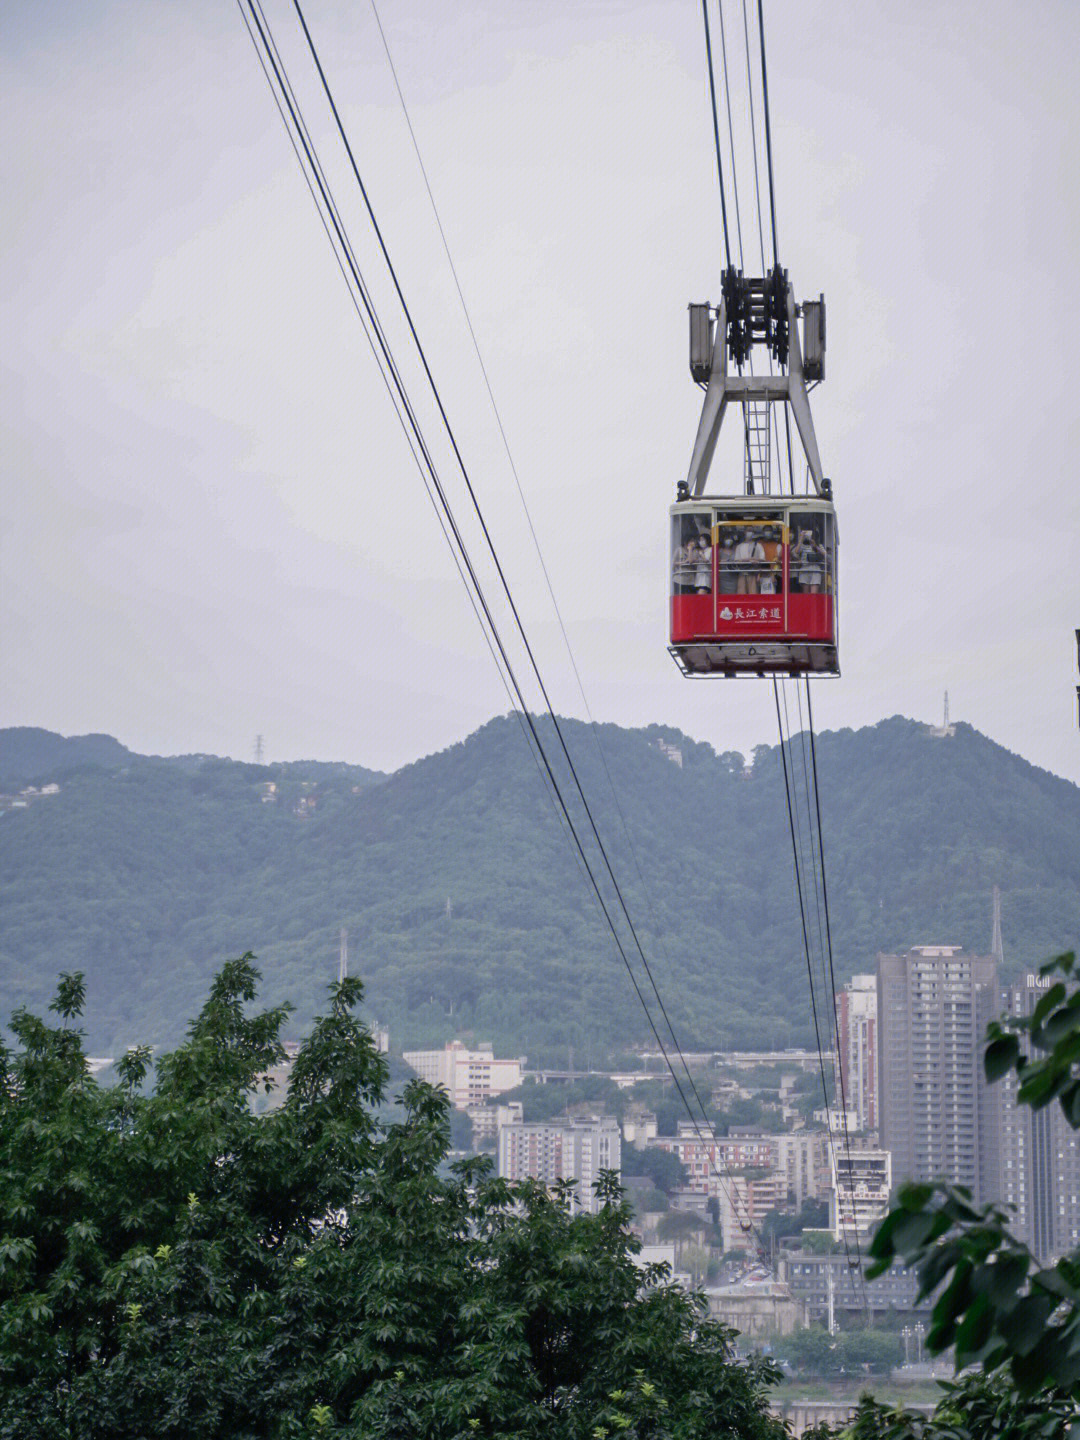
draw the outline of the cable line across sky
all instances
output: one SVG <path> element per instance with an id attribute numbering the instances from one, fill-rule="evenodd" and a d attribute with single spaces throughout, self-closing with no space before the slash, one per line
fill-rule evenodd
<path id="1" fill-rule="evenodd" d="M 551 760 L 527 704 L 515 670 L 432 459 L 431 452 L 339 218 L 338 210 L 302 118 L 259 0 L 245 0 L 255 28 L 247 26 L 253 42 L 269 59 L 263 73 L 285 102 L 277 107 L 285 124 L 299 139 L 298 157 L 314 177 L 312 197 L 329 218 L 328 237 L 336 236 L 345 260 L 342 274 L 353 282 L 369 324 L 400 413 L 416 445 L 410 445 L 412 457 L 426 473 L 444 519 L 444 534 L 457 551 L 477 608 L 528 731 L 573 844 L 682 1103 L 707 1154 L 709 1136 L 698 1121 L 640 985 Z M 572 790 L 588 822 L 587 828 L 632 940 L 687 1080 L 707 1126 L 707 1116 L 620 885 L 554 708 L 456 438 L 382 233 L 302 7 L 294 0 L 296 13 L 407 324 L 513 620 L 572 783 Z M 745 1231 L 754 1233 L 760 1247 L 764 1248 L 736 1188 L 729 1190 L 726 1177 L 718 1170 L 718 1179 Z"/>
<path id="2" fill-rule="evenodd" d="M 431 445 L 349 239 L 329 183 L 259 0 L 238 0 L 240 12 L 400 425 L 518 723 L 597 903 L 704 1155 L 744 1232 L 764 1246 L 739 1187 L 718 1160 L 714 1132 L 551 698 L 509 579 L 460 447 L 300 0 L 291 2 L 510 621 L 557 747 L 550 754 L 438 468 Z M 821 806 L 808 674 L 796 678 L 801 744 L 794 746 L 784 676 L 773 675 L 775 702 L 801 929 L 829 1135 L 832 1135 L 826 1061 L 811 950 L 816 948 L 822 973 L 823 1004 L 831 1004 L 836 1021 L 836 988 L 822 838 Z M 750 307 L 732 318 L 745 327 L 734 352 L 740 375 L 761 322 L 770 346 L 770 378 L 775 387 L 774 357 L 786 374 L 788 330 L 786 272 L 780 270 L 762 0 L 757 2 L 770 232 L 773 246 L 773 272 L 763 282 L 746 282 L 733 270 L 709 1 L 702 2 L 711 120 L 720 195 L 727 295 L 735 308 Z M 370 3 L 485 387 L 589 723 L 653 921 L 654 933 L 661 934 L 557 601 L 375 0 Z M 722 0 L 717 0 L 736 234 L 740 266 L 744 253 L 731 88 Z M 747 1 L 742 1 L 757 227 L 763 268 L 766 266 Z M 772 494 L 768 444 L 751 455 L 750 400 L 743 400 L 746 492 L 753 496 L 756 479 L 764 495 Z M 842 1067 L 839 1078 L 843 1148 L 851 1175 L 850 1138 Z M 789 418 L 785 407 L 788 491 L 795 491 Z M 771 412 L 765 419 L 766 440 L 776 414 L 765 381 L 756 381 Z M 806 685 L 807 723 L 803 726 L 799 679 Z M 815 486 L 828 502 L 832 492 L 814 471 Z M 762 286 L 761 311 L 745 286 Z M 651 1002 L 635 973 L 632 951 L 644 975 Z M 802 800 L 793 766 L 802 759 Z M 665 1042 L 651 1007 L 655 1003 L 668 1037 Z M 818 926 L 816 947 L 811 942 L 811 912 Z M 812 881 L 813 907 L 807 907 L 806 887 Z"/>

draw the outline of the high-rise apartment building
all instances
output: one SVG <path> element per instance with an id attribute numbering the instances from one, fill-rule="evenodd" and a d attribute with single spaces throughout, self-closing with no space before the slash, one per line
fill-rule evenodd
<path id="1" fill-rule="evenodd" d="M 1049 1264 L 1061 1256 L 1080 1247 L 1080 1138 L 1068 1123 L 1056 1101 L 1036 1111 L 1017 1102 L 1017 1076 L 1012 1071 L 994 1086 L 1000 1092 L 1002 1189 L 1000 1198 L 1016 1208 L 1010 1227 L 1043 1264 Z M 1053 983 L 1051 978 L 1028 973 L 1019 985 L 1004 989 L 1004 1014 L 1016 1017 L 1030 1016 L 1039 998 Z"/>
<path id="2" fill-rule="evenodd" d="M 993 957 L 968 955 L 959 946 L 915 946 L 904 954 L 877 956 L 879 1088 L 879 1128 L 882 1148 L 891 1152 L 893 1181 L 945 1179 L 969 1186 L 977 1202 L 1000 1198 L 999 1095 L 985 1080 L 982 1058 L 986 1025 L 999 1011 L 997 962 Z"/>
<path id="3" fill-rule="evenodd" d="M 498 1135 L 497 1168 L 500 1177 L 515 1181 L 534 1178 L 550 1186 L 560 1179 L 577 1181 L 577 1197 L 582 1210 L 594 1214 L 600 1207 L 592 1187 L 602 1169 L 621 1171 L 621 1136 L 618 1122 L 613 1116 L 574 1118 L 561 1122 L 522 1122 L 500 1125 Z"/>
<path id="4" fill-rule="evenodd" d="M 848 1110 L 856 1114 L 858 1129 L 862 1131 L 876 1131 L 878 1127 L 878 1008 L 876 975 L 860 974 L 855 976 L 836 997 L 839 1040 L 839 1060 L 844 1097 Z"/>

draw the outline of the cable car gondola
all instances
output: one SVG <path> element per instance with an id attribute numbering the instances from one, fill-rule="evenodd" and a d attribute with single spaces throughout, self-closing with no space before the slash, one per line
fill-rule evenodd
<path id="1" fill-rule="evenodd" d="M 786 272 L 778 266 L 764 280 L 749 279 L 731 268 L 725 271 L 721 304 L 690 306 L 690 367 L 693 378 L 707 389 L 688 478 L 680 483 L 671 512 L 670 651 L 685 675 L 838 675 L 837 614 L 837 526 L 830 481 L 822 474 L 805 382 L 824 378 L 824 298 L 796 306 Z M 803 495 L 773 493 L 769 471 L 771 407 L 777 403 L 790 404 L 813 488 Z M 709 470 L 727 405 L 733 399 L 743 406 L 745 453 L 743 492 L 737 495 L 706 493 Z M 755 344 L 765 344 L 783 373 L 760 375 L 742 372 Z"/>

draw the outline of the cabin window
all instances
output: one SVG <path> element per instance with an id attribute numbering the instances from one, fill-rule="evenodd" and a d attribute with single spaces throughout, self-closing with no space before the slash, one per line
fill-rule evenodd
<path id="1" fill-rule="evenodd" d="M 673 591 L 674 595 L 712 594 L 712 557 L 711 512 L 674 515 L 672 522 L 672 569 Z"/>
<path id="2" fill-rule="evenodd" d="M 778 595 L 783 593 L 783 548 L 784 528 L 778 519 L 775 523 L 760 517 L 742 517 L 726 515 L 716 525 L 717 571 L 718 592 L 722 595 Z"/>
<path id="3" fill-rule="evenodd" d="M 799 594 L 830 594 L 834 591 L 835 562 L 833 528 L 831 516 L 818 512 L 791 511 L 790 581 L 792 592 Z"/>

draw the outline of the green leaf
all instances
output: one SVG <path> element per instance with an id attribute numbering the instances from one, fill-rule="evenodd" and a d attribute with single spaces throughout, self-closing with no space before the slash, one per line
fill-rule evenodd
<path id="1" fill-rule="evenodd" d="M 986 1077 L 989 1082 L 996 1082 L 1012 1069 L 1020 1052 L 1019 1039 L 1014 1035 L 1003 1035 L 990 1042 L 985 1051 L 984 1058 L 984 1066 Z"/>

